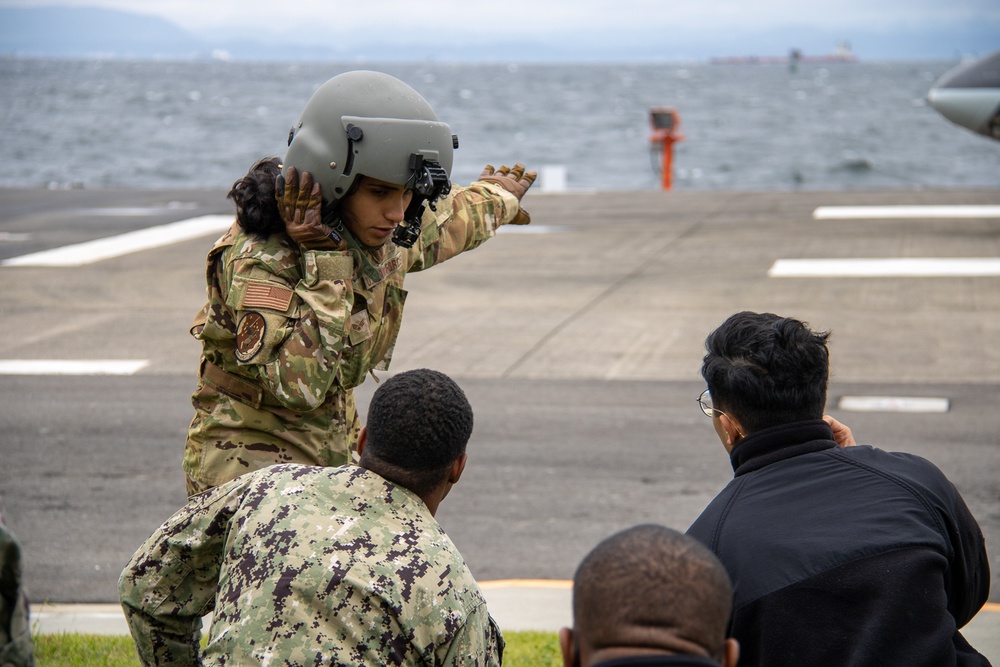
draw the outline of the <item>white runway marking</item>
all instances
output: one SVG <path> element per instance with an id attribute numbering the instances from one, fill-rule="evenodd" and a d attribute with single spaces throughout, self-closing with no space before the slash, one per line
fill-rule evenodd
<path id="1" fill-rule="evenodd" d="M 26 241 L 31 239 L 31 234 L 26 233 L 22 233 L 0 232 L 0 242 L 19 242 Z"/>
<path id="2" fill-rule="evenodd" d="M 929 205 L 923 206 L 907 205 L 891 206 L 824 206 L 815 208 L 813 215 L 816 220 L 849 219 L 917 219 L 940 218 L 1000 218 L 1000 205 Z"/>
<path id="3" fill-rule="evenodd" d="M 86 265 L 140 251 L 171 244 L 225 231 L 234 221 L 233 215 L 209 215 L 179 221 L 154 227 L 137 230 L 119 235 L 15 257 L 0 262 L 0 266 L 9 267 L 74 267 Z"/>
<path id="4" fill-rule="evenodd" d="M 84 209 L 79 211 L 90 216 L 113 217 L 137 217 L 159 215 L 164 213 L 175 212 L 180 210 L 197 208 L 197 204 L 193 203 L 183 203 L 177 202 L 163 206 L 139 207 L 115 207 Z"/>
<path id="5" fill-rule="evenodd" d="M 149 360 L 0 360 L 0 375 L 132 375 L 148 365 Z"/>
<path id="6" fill-rule="evenodd" d="M 768 277 L 967 277 L 1000 276 L 1000 258 L 898 258 L 866 259 L 780 259 L 775 261 L 767 273 Z"/>
<path id="7" fill-rule="evenodd" d="M 539 234 L 556 233 L 564 231 L 565 227 L 557 226 L 536 225 L 530 224 L 528 225 L 504 225 L 497 230 L 497 233 L 508 234 Z"/>
<path id="8" fill-rule="evenodd" d="M 840 399 L 838 406 L 842 410 L 861 412 L 898 412 L 919 413 L 948 413 L 950 403 L 948 398 L 917 397 L 865 396 L 845 396 Z"/>

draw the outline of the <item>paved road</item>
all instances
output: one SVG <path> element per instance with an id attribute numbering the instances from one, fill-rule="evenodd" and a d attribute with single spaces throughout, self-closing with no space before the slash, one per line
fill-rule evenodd
<path id="1" fill-rule="evenodd" d="M 792 315 L 833 331 L 829 411 L 851 425 L 860 441 L 924 455 L 939 465 L 961 490 L 987 535 L 994 573 L 1000 572 L 1000 445 L 995 426 L 1000 393 L 1000 277 L 870 278 L 768 278 L 776 259 L 878 257 L 1000 257 L 1000 219 L 813 220 L 817 205 L 1000 204 L 1000 190 L 804 193 L 639 193 L 528 195 L 534 225 L 504 232 L 485 246 L 408 281 L 407 315 L 392 371 L 429 366 L 450 373 L 466 388 L 477 414 L 470 466 L 439 515 L 479 579 L 569 579 L 579 559 L 595 542 L 623 526 L 654 520 L 683 530 L 732 474 L 723 450 L 695 404 L 704 336 L 730 314 L 747 308 Z M 26 574 L 33 599 L 55 602 L 112 602 L 118 573 L 136 546 L 184 500 L 179 466 L 199 348 L 186 331 L 204 296 L 204 256 L 215 234 L 76 268 L 0 267 L 0 359 L 147 359 L 148 365 L 132 376 L 0 375 L 1 492 L 9 521 L 28 555 Z M 0 259 L 230 209 L 220 191 L 0 191 Z M 852 395 L 941 397 L 950 402 L 946 413 L 862 413 L 839 410 L 839 400 Z M 364 407 L 375 385 L 369 380 L 358 393 Z"/>

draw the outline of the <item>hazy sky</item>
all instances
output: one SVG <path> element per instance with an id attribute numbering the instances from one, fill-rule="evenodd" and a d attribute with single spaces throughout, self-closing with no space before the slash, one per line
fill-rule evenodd
<path id="1" fill-rule="evenodd" d="M 698 30 L 754 30 L 791 24 L 829 29 L 847 29 L 855 25 L 890 31 L 895 27 L 932 24 L 942 25 L 971 19 L 996 25 L 1000 44 L 1000 0 L 685 0 L 542 0 L 482 2 L 467 0 L 187 0 L 63 0 L 43 2 L 38 0 L 0 0 L 0 6 L 93 6 L 131 11 L 163 17 L 198 35 L 221 29 L 245 34 L 252 31 L 261 37 L 298 32 L 305 41 L 346 33 L 354 29 L 366 32 L 381 26 L 391 35 L 399 31 L 469 32 L 528 37 L 591 29 L 613 29 L 626 32 L 656 29 L 685 31 Z"/>

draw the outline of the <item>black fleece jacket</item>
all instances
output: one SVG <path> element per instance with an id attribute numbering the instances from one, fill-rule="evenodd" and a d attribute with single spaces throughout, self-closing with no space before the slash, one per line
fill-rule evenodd
<path id="1" fill-rule="evenodd" d="M 958 632 L 988 600 L 990 576 L 982 532 L 956 489 L 932 463 L 911 454 L 887 452 L 867 446 L 838 448 L 826 423 L 820 420 L 782 425 L 751 434 L 734 447 L 730 456 L 736 475 L 687 531 L 705 544 L 721 559 L 733 580 L 735 600 L 730 634 L 740 642 L 740 667 L 796 665 L 909 666 L 990 665 L 987 659 L 972 648 Z"/>

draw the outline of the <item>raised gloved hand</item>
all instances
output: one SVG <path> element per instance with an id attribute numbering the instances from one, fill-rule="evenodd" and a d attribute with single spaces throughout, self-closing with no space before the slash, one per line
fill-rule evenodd
<path id="1" fill-rule="evenodd" d="M 495 184 L 512 193 L 520 201 L 537 177 L 537 171 L 525 171 L 525 165 L 517 162 L 511 169 L 504 165 L 494 170 L 493 165 L 486 165 L 478 180 Z M 530 215 L 522 206 L 516 216 L 509 224 L 529 224 L 531 220 Z"/>
<path id="2" fill-rule="evenodd" d="M 280 214 L 285 224 L 287 233 L 302 249 L 337 250 L 347 248 L 340 235 L 322 222 L 322 198 L 320 184 L 314 183 L 312 175 L 308 172 L 303 172 L 300 177 L 295 167 L 288 167 L 287 176 L 279 175 L 276 180 L 276 200 Z"/>

